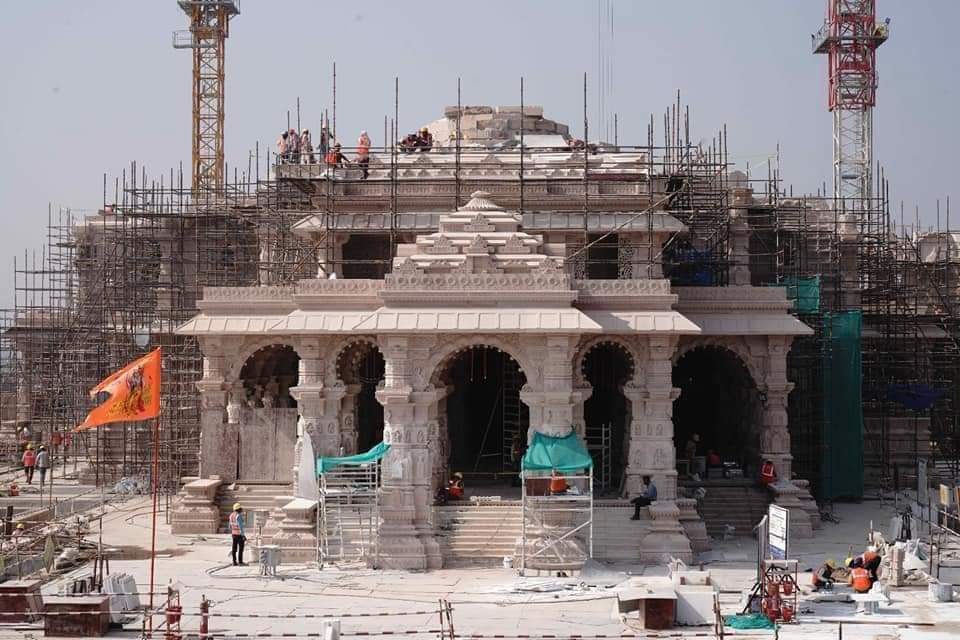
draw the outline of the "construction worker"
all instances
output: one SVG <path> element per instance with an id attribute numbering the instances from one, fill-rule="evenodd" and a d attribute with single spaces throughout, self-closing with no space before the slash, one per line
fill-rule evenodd
<path id="1" fill-rule="evenodd" d="M 240 503 L 235 503 L 229 518 L 229 525 L 232 538 L 231 558 L 234 566 L 246 566 L 243 560 L 244 545 L 246 540 L 244 525 L 244 518 L 243 509 Z"/>
<path id="2" fill-rule="evenodd" d="M 867 593 L 870 589 L 873 583 L 867 570 L 861 567 L 854 567 L 850 571 L 849 585 L 858 593 Z"/>
<path id="3" fill-rule="evenodd" d="M 340 143 L 336 143 L 330 151 L 326 155 L 325 161 L 329 165 L 338 168 L 343 168 L 345 161 L 345 157 L 341 150 L 342 148 Z"/>
<path id="4" fill-rule="evenodd" d="M 39 479 L 41 490 L 44 488 L 46 473 L 50 466 L 50 457 L 45 445 L 40 445 L 36 458 L 35 466 L 37 471 L 39 474 Z"/>
<path id="5" fill-rule="evenodd" d="M 549 485 L 550 494 L 555 495 L 565 494 L 568 489 L 568 484 L 563 476 L 555 469 L 551 472 L 551 479 Z"/>
<path id="6" fill-rule="evenodd" d="M 770 459 L 765 459 L 761 466 L 759 481 L 762 486 L 769 486 L 776 482 L 777 478 L 774 464 Z"/>
<path id="7" fill-rule="evenodd" d="M 688 466 L 688 472 L 692 477 L 696 472 L 696 458 L 698 451 L 700 439 L 698 433 L 693 433 L 686 443 L 684 451 Z"/>
<path id="8" fill-rule="evenodd" d="M 630 501 L 636 508 L 631 520 L 640 520 L 640 509 L 653 503 L 657 498 L 657 489 L 655 485 L 648 474 L 642 477 L 643 486 L 639 495 Z"/>
<path id="9" fill-rule="evenodd" d="M 460 472 L 455 472 L 452 477 L 448 482 L 447 493 L 450 499 L 458 500 L 464 498 L 464 491 L 463 474 Z"/>
<path id="10" fill-rule="evenodd" d="M 356 161 L 358 166 L 362 169 L 364 179 L 368 179 L 371 141 L 366 131 L 365 130 L 360 133 L 357 145 L 357 157 Z"/>
<path id="11" fill-rule="evenodd" d="M 24 470 L 27 484 L 32 484 L 32 480 L 36 461 L 36 452 L 34 451 L 32 443 L 28 443 L 22 457 L 22 463 Z"/>
<path id="12" fill-rule="evenodd" d="M 422 151 L 431 151 L 433 143 L 433 138 L 427 127 L 422 127 L 417 138 L 416 147 Z"/>
<path id="13" fill-rule="evenodd" d="M 875 546 L 868 546 L 864 553 L 850 560 L 850 565 L 851 569 L 856 568 L 861 568 L 866 570 L 872 582 L 878 580 L 878 572 L 881 562 L 881 558 Z"/>
<path id="14" fill-rule="evenodd" d="M 812 576 L 812 584 L 814 590 L 827 589 L 833 585 L 834 581 L 832 575 L 837 566 L 833 559 L 829 559 L 815 571 Z"/>
<path id="15" fill-rule="evenodd" d="M 310 131 L 308 129 L 304 128 L 301 133 L 300 138 L 301 152 L 302 164 L 314 164 L 315 160 L 314 151 L 312 143 Z"/>
<path id="16" fill-rule="evenodd" d="M 290 161 L 294 164 L 299 164 L 300 160 L 301 146 L 301 142 L 300 137 L 296 129 L 292 128 L 288 132 L 287 143 L 288 141 L 288 153 L 290 157 Z"/>
<path id="17" fill-rule="evenodd" d="M 289 161 L 289 150 L 288 131 L 283 131 L 277 141 L 277 152 L 279 160 L 279 163 L 284 163 Z"/>

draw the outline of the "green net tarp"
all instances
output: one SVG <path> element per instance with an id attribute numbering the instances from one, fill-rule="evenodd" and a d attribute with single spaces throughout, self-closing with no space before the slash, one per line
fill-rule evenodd
<path id="1" fill-rule="evenodd" d="M 390 445 L 383 442 L 381 442 L 366 452 L 344 457 L 317 457 L 317 472 L 318 476 L 323 474 L 341 465 L 354 465 L 356 466 L 374 462 L 382 458 L 390 450 Z"/>
<path id="2" fill-rule="evenodd" d="M 562 437 L 552 437 L 536 432 L 522 460 L 521 466 L 523 471 L 550 471 L 555 470 L 566 473 L 580 471 L 591 468 L 593 464 L 592 458 L 575 432 L 571 431 L 569 435 Z"/>
<path id="3" fill-rule="evenodd" d="M 737 614 L 724 617 L 724 626 L 730 627 L 735 629 L 746 630 L 774 629 L 774 623 L 770 621 L 768 617 L 762 614 L 756 613 L 752 614 Z"/>
<path id="4" fill-rule="evenodd" d="M 780 283 L 785 287 L 787 298 L 794 303 L 794 312 L 801 314 L 815 314 L 820 312 L 820 276 L 811 277 L 784 277 Z"/>
<path id="5" fill-rule="evenodd" d="M 861 390 L 862 386 L 861 334 L 862 324 L 862 314 L 857 311 L 824 314 L 824 329 L 827 348 L 824 354 L 823 390 L 824 394 L 824 438 L 825 452 L 821 483 L 821 495 L 830 499 L 860 499 L 863 495 L 864 434 Z"/>

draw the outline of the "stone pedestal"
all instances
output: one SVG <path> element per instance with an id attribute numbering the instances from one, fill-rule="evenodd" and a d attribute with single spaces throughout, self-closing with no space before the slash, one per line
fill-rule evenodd
<path id="1" fill-rule="evenodd" d="M 267 521 L 261 531 L 261 540 L 262 544 L 272 544 L 275 536 L 281 531 L 282 525 L 286 515 L 283 509 L 293 498 L 293 496 L 274 496 L 275 507 L 269 513 Z"/>
<path id="2" fill-rule="evenodd" d="M 810 519 L 813 530 L 819 529 L 822 525 L 819 508 L 809 489 L 809 481 L 802 479 L 794 479 L 793 484 L 798 490 L 798 497 L 804 510 L 808 515 Z"/>
<path id="3" fill-rule="evenodd" d="M 710 550 L 710 539 L 705 525 L 696 509 L 696 500 L 688 498 L 679 498 L 676 502 L 680 514 L 679 520 L 685 534 L 689 540 L 691 549 L 694 553 L 698 553 Z"/>
<path id="4" fill-rule="evenodd" d="M 316 535 L 317 502 L 300 498 L 295 498 L 282 507 L 284 516 L 277 534 L 272 537 L 272 544 L 280 546 L 282 553 L 282 561 L 292 563 L 303 563 L 316 560 L 318 548 L 318 541 Z"/>
<path id="5" fill-rule="evenodd" d="M 220 520 L 220 512 L 215 502 L 216 492 L 222 481 L 218 478 L 192 480 L 184 485 L 180 497 L 171 514 L 171 533 L 176 534 L 216 534 L 219 528 Z"/>
<path id="6" fill-rule="evenodd" d="M 774 493 L 774 503 L 790 511 L 790 535 L 795 538 L 809 538 L 813 536 L 813 529 L 811 517 L 800 499 L 800 490 L 790 482 L 780 481 L 771 486 Z"/>
<path id="7" fill-rule="evenodd" d="M 667 562 L 672 558 L 677 558 L 689 563 L 693 560 L 691 545 L 680 522 L 680 509 L 674 501 L 658 501 L 648 507 L 652 519 L 648 535 L 644 539 L 641 545 L 641 561 L 647 564 L 661 564 Z"/>

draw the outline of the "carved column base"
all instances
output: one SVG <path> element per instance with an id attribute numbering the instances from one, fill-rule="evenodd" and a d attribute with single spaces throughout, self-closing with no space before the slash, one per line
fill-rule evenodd
<path id="1" fill-rule="evenodd" d="M 286 515 L 283 509 L 293 498 L 293 496 L 275 496 L 274 499 L 275 506 L 269 513 L 267 521 L 262 530 L 262 544 L 272 544 L 273 539 L 281 530 L 283 521 L 285 520 Z"/>
<path id="2" fill-rule="evenodd" d="M 651 504 L 649 510 L 652 520 L 648 535 L 644 538 L 641 548 L 641 561 L 648 564 L 659 564 L 667 562 L 672 558 L 677 558 L 687 562 L 692 562 L 693 554 L 690 542 L 680 522 L 680 510 L 676 503 L 667 501 Z"/>
<path id="3" fill-rule="evenodd" d="M 819 509 L 817 504 L 809 489 L 809 481 L 801 479 L 793 479 L 793 485 L 799 490 L 798 497 L 804 510 L 808 515 L 811 521 L 813 530 L 819 529 L 822 525 Z"/>
<path id="4" fill-rule="evenodd" d="M 220 513 L 215 501 L 216 492 L 221 483 L 220 478 L 214 479 L 198 479 L 184 485 L 181 495 L 171 514 L 171 533 L 176 534 L 216 534 L 219 528 L 220 518 Z"/>
<path id="5" fill-rule="evenodd" d="M 705 524 L 696 510 L 696 499 L 682 498 L 676 501 L 678 507 L 680 512 L 679 519 L 681 525 L 690 543 L 691 548 L 694 553 L 698 553 L 710 550 L 710 539 Z"/>
<path id="6" fill-rule="evenodd" d="M 800 490 L 789 482 L 778 482 L 771 487 L 775 494 L 774 503 L 790 511 L 790 536 L 796 538 L 813 538 L 813 528 L 811 518 L 799 497 Z"/>
<path id="7" fill-rule="evenodd" d="M 302 563 L 314 561 L 317 556 L 316 522 L 318 502 L 299 498 L 291 499 L 283 508 L 284 516 L 279 532 L 272 537 L 272 544 L 279 545 L 282 551 L 281 560 L 285 563 Z"/>
<path id="8" fill-rule="evenodd" d="M 427 554 L 422 535 L 413 524 L 415 516 L 415 508 L 413 504 L 413 491 L 408 489 L 384 488 L 382 496 L 382 505 L 380 509 L 381 521 L 378 538 L 378 568 L 409 570 L 424 570 L 428 568 Z"/>

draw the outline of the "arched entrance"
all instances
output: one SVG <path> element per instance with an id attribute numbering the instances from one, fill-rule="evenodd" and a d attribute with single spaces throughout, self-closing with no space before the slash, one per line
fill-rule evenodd
<path id="1" fill-rule="evenodd" d="M 440 386 L 447 386 L 449 391 L 440 409 L 446 415 L 446 434 L 440 435 L 447 438 L 447 468 L 449 472 L 461 472 L 466 476 L 468 489 L 471 485 L 507 482 L 515 476 L 518 468 L 517 452 L 525 447 L 529 421 L 528 408 L 520 401 L 519 392 L 527 380 L 519 365 L 510 355 L 494 347 L 483 345 L 476 345 L 457 352 L 442 365 L 437 379 Z"/>
<path id="2" fill-rule="evenodd" d="M 622 345 L 612 342 L 601 342 L 589 349 L 582 362 L 582 375 L 592 388 L 591 394 L 584 404 L 585 441 L 595 463 L 595 478 L 604 490 L 619 489 L 626 464 L 628 426 L 631 420 L 632 404 L 623 392 L 624 385 L 634 374 L 633 358 Z"/>
<path id="3" fill-rule="evenodd" d="M 246 360 L 240 371 L 239 379 L 246 401 L 238 431 L 236 478 L 247 481 L 289 481 L 292 466 L 297 426 L 297 403 L 290 394 L 290 388 L 297 386 L 300 358 L 292 346 L 276 344 L 258 349 Z"/>
<path id="4" fill-rule="evenodd" d="M 673 407 L 674 430 L 678 461 L 686 460 L 686 446 L 694 434 L 698 434 L 697 456 L 707 456 L 711 450 L 716 452 L 723 462 L 736 462 L 748 478 L 758 468 L 760 453 L 760 433 L 762 422 L 762 400 L 752 376 L 740 358 L 728 349 L 713 345 L 695 348 L 681 356 L 673 369 L 672 383 L 681 392 Z"/>
<path id="5" fill-rule="evenodd" d="M 341 351 L 337 360 L 337 374 L 347 387 L 347 395 L 343 398 L 342 413 L 342 437 L 341 444 L 345 453 L 350 454 L 366 451 L 383 440 L 384 414 L 383 407 L 375 397 L 377 386 L 383 381 L 385 373 L 385 360 L 377 345 L 371 341 L 358 341 L 350 344 Z"/>

